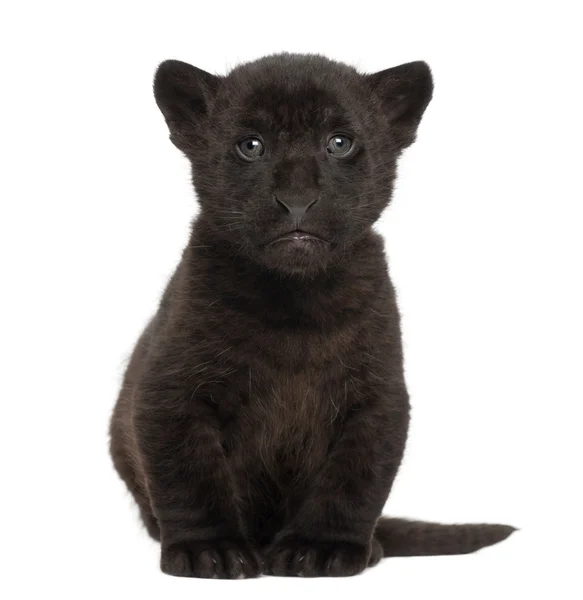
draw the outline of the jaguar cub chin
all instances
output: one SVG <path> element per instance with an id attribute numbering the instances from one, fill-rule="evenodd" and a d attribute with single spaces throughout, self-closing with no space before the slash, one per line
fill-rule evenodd
<path id="1" fill-rule="evenodd" d="M 226 76 L 216 76 L 177 60 L 160 64 L 153 83 L 156 101 L 167 122 L 171 140 L 189 159 L 200 209 L 181 260 L 164 293 L 159 308 L 136 344 L 111 421 L 111 452 L 116 469 L 135 498 L 149 534 L 161 541 L 161 569 L 168 574 L 212 578 L 244 578 L 265 574 L 285 576 L 344 576 L 357 574 L 387 556 L 467 553 L 503 540 L 514 530 L 504 525 L 443 525 L 380 517 L 402 458 L 409 423 L 409 402 L 404 380 L 399 317 L 381 240 L 371 228 L 391 199 L 398 157 L 415 139 L 417 128 L 433 92 L 429 66 L 418 61 L 368 75 L 318 55 L 279 54 L 236 67 Z"/>

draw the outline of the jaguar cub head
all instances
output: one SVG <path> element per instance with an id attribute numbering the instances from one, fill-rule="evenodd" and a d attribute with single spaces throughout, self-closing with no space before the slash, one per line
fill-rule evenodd
<path id="1" fill-rule="evenodd" d="M 315 55 L 278 54 L 236 67 L 227 76 L 216 76 L 181 61 L 169 60 L 159 66 L 154 82 L 155 98 L 168 124 L 171 140 L 192 163 L 193 180 L 201 208 L 200 218 L 209 233 L 259 265 L 273 271 L 314 276 L 346 257 L 370 229 L 390 200 L 399 154 L 413 142 L 420 119 L 431 98 L 433 86 L 429 68 L 424 62 L 414 62 L 372 74 L 362 74 L 352 67 Z"/>

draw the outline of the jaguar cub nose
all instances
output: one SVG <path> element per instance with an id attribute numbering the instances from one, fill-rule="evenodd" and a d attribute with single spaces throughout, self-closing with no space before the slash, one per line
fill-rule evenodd
<path id="1" fill-rule="evenodd" d="M 317 203 L 320 197 L 306 196 L 284 196 L 281 194 L 278 195 L 274 194 L 274 198 L 277 204 L 283 208 L 286 212 L 290 214 L 296 227 L 299 225 L 305 213 Z"/>

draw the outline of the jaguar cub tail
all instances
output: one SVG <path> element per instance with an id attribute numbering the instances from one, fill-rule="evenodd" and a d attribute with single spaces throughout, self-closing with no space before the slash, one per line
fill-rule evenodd
<path id="1" fill-rule="evenodd" d="M 504 540 L 510 536 L 516 529 L 512 526 L 497 524 L 460 524 L 450 525 L 401 519 L 381 517 L 377 524 L 375 535 L 383 550 L 383 556 L 388 557 L 421 556 L 438 555 L 450 555 L 471 553 Z"/>

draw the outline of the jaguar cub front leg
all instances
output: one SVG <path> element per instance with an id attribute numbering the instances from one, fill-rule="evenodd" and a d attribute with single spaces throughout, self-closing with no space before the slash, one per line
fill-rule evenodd
<path id="1" fill-rule="evenodd" d="M 196 398 L 189 397 L 187 409 L 182 409 L 178 402 L 169 407 L 163 394 L 153 397 L 144 396 L 135 416 L 135 428 L 147 480 L 153 511 L 160 525 L 161 549 L 161 568 L 164 573 L 178 576 L 233 579 L 255 577 L 262 573 L 262 561 L 258 551 L 247 538 L 245 525 L 241 516 L 239 497 L 220 438 L 220 429 L 214 421 L 215 417 L 205 402 L 196 403 Z M 163 386 L 158 384 L 150 387 L 159 391 Z"/>
<path id="2" fill-rule="evenodd" d="M 387 392 L 386 398 L 373 401 L 353 412 L 347 420 L 341 437 L 329 454 L 325 465 L 315 478 L 297 513 L 276 537 L 266 554 L 266 572 L 272 575 L 313 577 L 328 576 L 353 576 L 378 563 L 382 556 L 382 549 L 374 537 L 374 529 L 388 495 L 403 454 L 408 419 L 406 391 Z"/>

